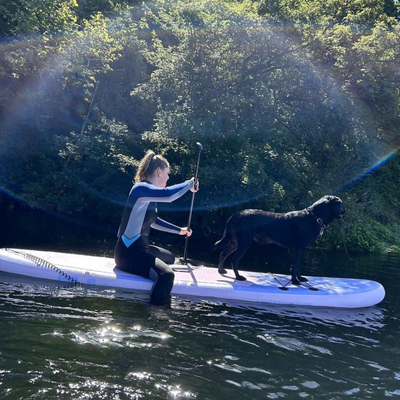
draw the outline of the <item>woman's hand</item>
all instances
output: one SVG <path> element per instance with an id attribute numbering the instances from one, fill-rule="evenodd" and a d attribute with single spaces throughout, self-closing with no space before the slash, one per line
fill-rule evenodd
<path id="1" fill-rule="evenodd" d="M 191 192 L 196 193 L 199 189 L 199 180 L 195 180 L 195 178 L 192 178 L 193 182 L 194 180 L 194 184 L 193 188 L 190 189 Z"/>
<path id="2" fill-rule="evenodd" d="M 186 228 L 181 228 L 180 233 L 178 234 L 183 235 L 187 237 L 190 237 L 192 235 L 192 231 L 189 227 L 189 229 L 185 227 Z"/>

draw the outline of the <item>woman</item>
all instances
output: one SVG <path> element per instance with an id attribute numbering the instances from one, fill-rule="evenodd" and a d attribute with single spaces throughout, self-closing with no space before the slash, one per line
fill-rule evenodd
<path id="1" fill-rule="evenodd" d="M 135 183 L 130 192 L 123 214 L 114 255 L 117 268 L 124 271 L 152 279 L 154 283 L 151 293 L 151 301 L 155 304 L 163 304 L 170 293 L 174 280 L 174 272 L 168 264 L 174 264 L 175 256 L 167 250 L 149 244 L 149 235 L 151 228 L 181 235 L 191 236 L 191 229 L 174 225 L 159 218 L 157 214 L 157 202 L 171 202 L 179 198 L 189 190 L 196 193 L 199 189 L 198 184 L 193 178 L 182 183 L 168 187 L 166 185 L 169 178 L 170 167 L 168 162 L 162 155 L 155 155 L 154 151 L 149 150 L 141 161 L 135 179 Z"/>

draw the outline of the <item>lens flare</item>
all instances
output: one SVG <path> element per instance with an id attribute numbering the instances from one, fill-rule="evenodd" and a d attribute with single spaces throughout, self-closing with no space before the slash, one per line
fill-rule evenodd
<path id="1" fill-rule="evenodd" d="M 376 171 L 397 154 L 399 149 L 397 148 L 384 156 L 377 162 L 369 168 L 364 171 L 359 175 L 350 181 L 334 192 L 334 194 L 341 192 L 342 192 L 363 179 L 372 173 Z"/>

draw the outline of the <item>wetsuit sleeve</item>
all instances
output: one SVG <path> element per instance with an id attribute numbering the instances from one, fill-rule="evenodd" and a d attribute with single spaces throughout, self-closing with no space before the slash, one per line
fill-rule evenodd
<path id="1" fill-rule="evenodd" d="M 169 233 L 179 234 L 181 230 L 181 228 L 162 219 L 158 217 L 157 218 L 156 222 L 151 225 L 153 227 L 152 228 Z"/>
<path id="2" fill-rule="evenodd" d="M 165 203 L 173 202 L 184 194 L 189 190 L 194 187 L 194 180 L 187 180 L 185 182 L 164 188 L 160 188 L 148 183 L 144 184 L 137 184 L 133 189 L 131 194 L 136 197 L 141 198 L 142 201 L 147 202 L 167 202 Z"/>

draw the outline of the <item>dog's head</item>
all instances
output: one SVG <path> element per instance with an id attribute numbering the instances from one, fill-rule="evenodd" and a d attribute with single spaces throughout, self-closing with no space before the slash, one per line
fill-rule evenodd
<path id="1" fill-rule="evenodd" d="M 343 217 L 345 213 L 345 208 L 340 198 L 336 196 L 330 195 L 326 195 L 313 204 L 311 207 L 314 213 L 323 220 L 326 225 L 330 223 L 334 219 Z"/>

